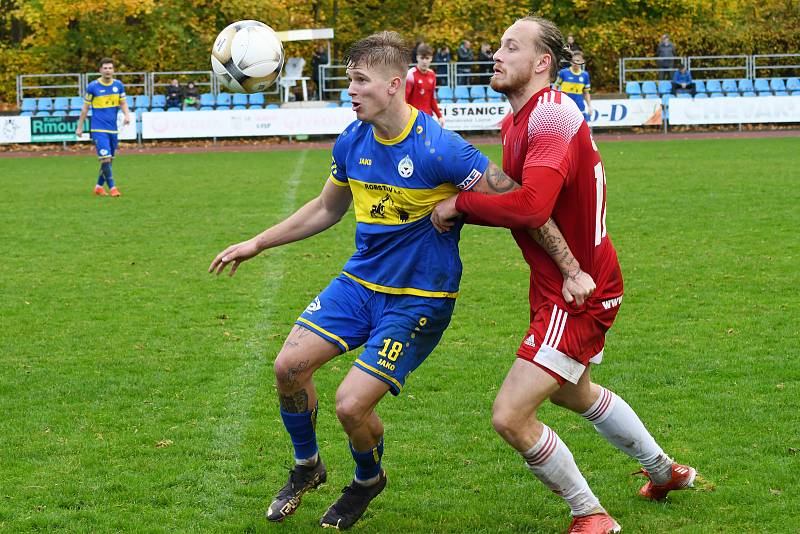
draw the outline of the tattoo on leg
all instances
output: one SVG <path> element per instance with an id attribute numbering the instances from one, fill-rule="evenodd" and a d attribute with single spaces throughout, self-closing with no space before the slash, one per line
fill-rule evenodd
<path id="1" fill-rule="evenodd" d="M 309 364 L 309 360 L 301 362 L 296 366 L 292 367 L 287 371 L 285 379 L 283 383 L 287 389 L 292 389 L 296 388 L 298 384 L 297 379 L 298 375 L 299 375 L 308 368 Z"/>
<path id="2" fill-rule="evenodd" d="M 280 406 L 285 412 L 294 413 L 301 413 L 309 410 L 308 394 L 305 389 L 299 391 L 288 395 L 279 394 L 279 400 Z"/>

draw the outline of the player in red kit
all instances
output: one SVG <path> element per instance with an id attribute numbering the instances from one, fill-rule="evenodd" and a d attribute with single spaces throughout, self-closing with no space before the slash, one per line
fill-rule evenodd
<path id="1" fill-rule="evenodd" d="M 436 101 L 436 73 L 430 67 L 433 56 L 433 49 L 428 45 L 422 42 L 417 49 L 417 66 L 411 68 L 408 72 L 406 82 L 406 102 L 421 111 L 437 119 L 440 125 L 444 127 L 444 119 Z"/>
<path id="2" fill-rule="evenodd" d="M 529 16 L 514 23 L 503 35 L 500 48 L 494 55 L 495 66 L 491 86 L 507 96 L 514 112 L 502 122 L 503 171 L 523 187 L 497 196 L 463 192 L 440 203 L 431 215 L 436 228 L 445 232 L 457 214 L 466 214 L 467 222 L 510 228 L 531 269 L 531 323 L 493 406 L 493 425 L 500 435 L 522 455 L 534 475 L 569 504 L 573 518 L 568 532 L 598 533 L 617 532 L 622 528 L 600 505 L 563 441 L 537 418 L 537 409 L 545 399 L 579 413 L 611 444 L 640 462 L 648 481 L 639 493 L 648 499 L 663 500 L 669 491 L 691 487 L 697 474 L 693 467 L 677 464 L 662 450 L 627 403 L 612 392 L 591 381 L 589 364 L 602 361 L 606 332 L 612 325 L 623 299 L 623 283 L 616 252 L 606 231 L 606 179 L 603 164 L 586 122 L 573 100 L 549 88 L 557 73 L 562 59 L 568 59 L 560 30 L 549 20 Z M 563 245 L 547 239 L 534 241 L 526 229 L 539 227 L 550 218 L 557 224 L 576 260 L 571 276 L 590 276 L 596 284 L 593 294 L 580 306 L 562 297 L 562 274 L 552 261 Z"/>

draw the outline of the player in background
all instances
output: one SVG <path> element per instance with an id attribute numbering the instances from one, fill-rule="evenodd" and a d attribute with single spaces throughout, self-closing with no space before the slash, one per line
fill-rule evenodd
<path id="1" fill-rule="evenodd" d="M 348 52 L 349 92 L 357 119 L 335 141 L 331 171 L 321 193 L 285 220 L 244 242 L 228 247 L 214 258 L 208 270 L 219 274 L 229 265 L 232 276 L 241 263 L 267 249 L 307 238 L 336 224 L 354 201 L 357 249 L 339 276 L 308 305 L 289 334 L 274 364 L 282 420 L 294 447 L 295 464 L 284 487 L 277 494 L 266 513 L 269 521 L 281 521 L 296 510 L 304 493 L 326 481 L 327 473 L 319 453 L 315 431 L 318 401 L 313 375 L 321 366 L 342 353 L 365 346 L 336 392 L 336 413 L 349 439 L 349 447 L 356 465 L 354 479 L 321 519 L 322 526 L 344 529 L 353 525 L 388 482 L 381 461 L 384 449 L 384 425 L 374 409 L 387 392 L 398 396 L 408 375 L 434 350 L 450 320 L 462 273 L 458 249 L 460 224 L 444 235 L 435 231 L 429 216 L 435 204 L 461 190 L 474 189 L 488 194 L 506 191 L 515 184 L 494 163 L 453 132 L 442 129 L 432 118 L 404 102 L 408 47 L 396 32 L 382 32 L 356 42 Z M 552 221 L 546 221 L 547 234 L 566 250 L 566 243 Z M 568 250 L 558 261 L 575 262 Z"/>
<path id="2" fill-rule="evenodd" d="M 436 99 L 436 73 L 430 67 L 433 57 L 433 49 L 423 41 L 417 48 L 417 65 L 408 70 L 405 89 L 406 102 L 423 112 L 436 118 L 440 126 L 444 127 L 444 119 Z"/>
<path id="3" fill-rule="evenodd" d="M 600 533 L 620 531 L 617 522 L 604 510 L 575 463 L 572 454 L 556 433 L 538 420 L 537 409 L 547 399 L 582 415 L 610 444 L 639 461 L 648 480 L 639 493 L 648 499 L 663 500 L 669 491 L 692 487 L 696 472 L 693 467 L 677 464 L 663 451 L 628 404 L 613 392 L 591 381 L 589 364 L 602 361 L 606 331 L 611 327 L 623 299 L 623 282 L 617 256 L 606 230 L 606 183 L 604 167 L 588 126 L 574 102 L 560 92 L 549 88 L 565 49 L 561 32 L 551 21 L 530 16 L 516 21 L 503 35 L 500 48 L 494 55 L 495 65 L 491 86 L 507 96 L 514 112 L 505 118 L 501 127 L 504 171 L 523 187 L 494 197 L 465 191 L 437 205 L 431 217 L 438 230 L 446 231 L 458 214 L 467 214 L 467 222 L 510 228 L 531 270 L 530 302 L 531 324 L 494 402 L 492 423 L 500 435 L 522 455 L 534 475 L 569 504 L 573 518 L 569 532 Z M 580 306 L 566 302 L 559 291 L 561 276 L 551 257 L 558 257 L 560 246 L 546 239 L 544 248 L 533 241 L 525 229 L 539 226 L 550 217 L 556 222 L 581 268 L 596 282 L 595 292 Z"/>
<path id="4" fill-rule="evenodd" d="M 570 61 L 570 67 L 561 69 L 555 82 L 555 86 L 570 97 L 577 104 L 578 108 L 583 114 L 586 121 L 590 120 L 592 114 L 592 110 L 590 92 L 590 77 L 588 72 L 584 70 L 585 60 L 582 52 L 579 50 L 573 52 Z"/>
<path id="5" fill-rule="evenodd" d="M 123 125 L 130 124 L 130 115 L 123 84 L 118 80 L 114 79 L 114 61 L 110 58 L 103 58 L 100 63 L 100 78 L 89 83 L 84 96 L 84 101 L 76 130 L 76 136 L 81 137 L 83 133 L 83 125 L 91 105 L 92 109 L 91 128 L 91 137 L 94 143 L 100 163 L 100 169 L 97 183 L 94 190 L 95 195 L 117 197 L 122 196 L 112 176 L 112 163 L 118 144 L 118 136 L 117 115 L 120 108 L 123 112 Z M 109 193 L 104 190 L 104 183 L 108 183 Z"/>

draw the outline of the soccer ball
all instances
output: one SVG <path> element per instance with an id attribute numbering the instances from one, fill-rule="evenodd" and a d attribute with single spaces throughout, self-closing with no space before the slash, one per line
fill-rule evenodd
<path id="1" fill-rule="evenodd" d="M 266 24 L 253 20 L 245 20 L 231 24 L 221 31 L 214 42 L 211 55 L 212 68 L 220 84 L 231 91 L 241 93 L 253 93 L 262 92 L 272 85 L 281 72 L 284 59 L 284 52 L 282 43 L 274 30 Z"/>

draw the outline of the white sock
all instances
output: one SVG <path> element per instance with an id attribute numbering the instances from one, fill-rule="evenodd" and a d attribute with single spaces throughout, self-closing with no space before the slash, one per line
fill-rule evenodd
<path id="1" fill-rule="evenodd" d="M 317 451 L 312 457 L 304 459 L 299 459 L 295 458 L 296 465 L 311 466 L 315 466 L 317 463 L 319 458 L 319 454 Z"/>
<path id="2" fill-rule="evenodd" d="M 664 484 L 671 479 L 673 460 L 664 453 L 633 410 L 623 399 L 605 388 L 601 388 L 601 394 L 597 400 L 582 416 L 594 424 L 594 428 L 610 443 L 623 452 L 639 461 L 655 484 Z"/>
<path id="3" fill-rule="evenodd" d="M 542 435 L 536 444 L 522 455 L 533 474 L 555 493 L 565 499 L 570 507 L 573 516 L 582 516 L 603 511 L 598 500 L 589 487 L 587 482 L 579 470 L 569 449 L 552 429 L 543 424 L 543 431 Z"/>

